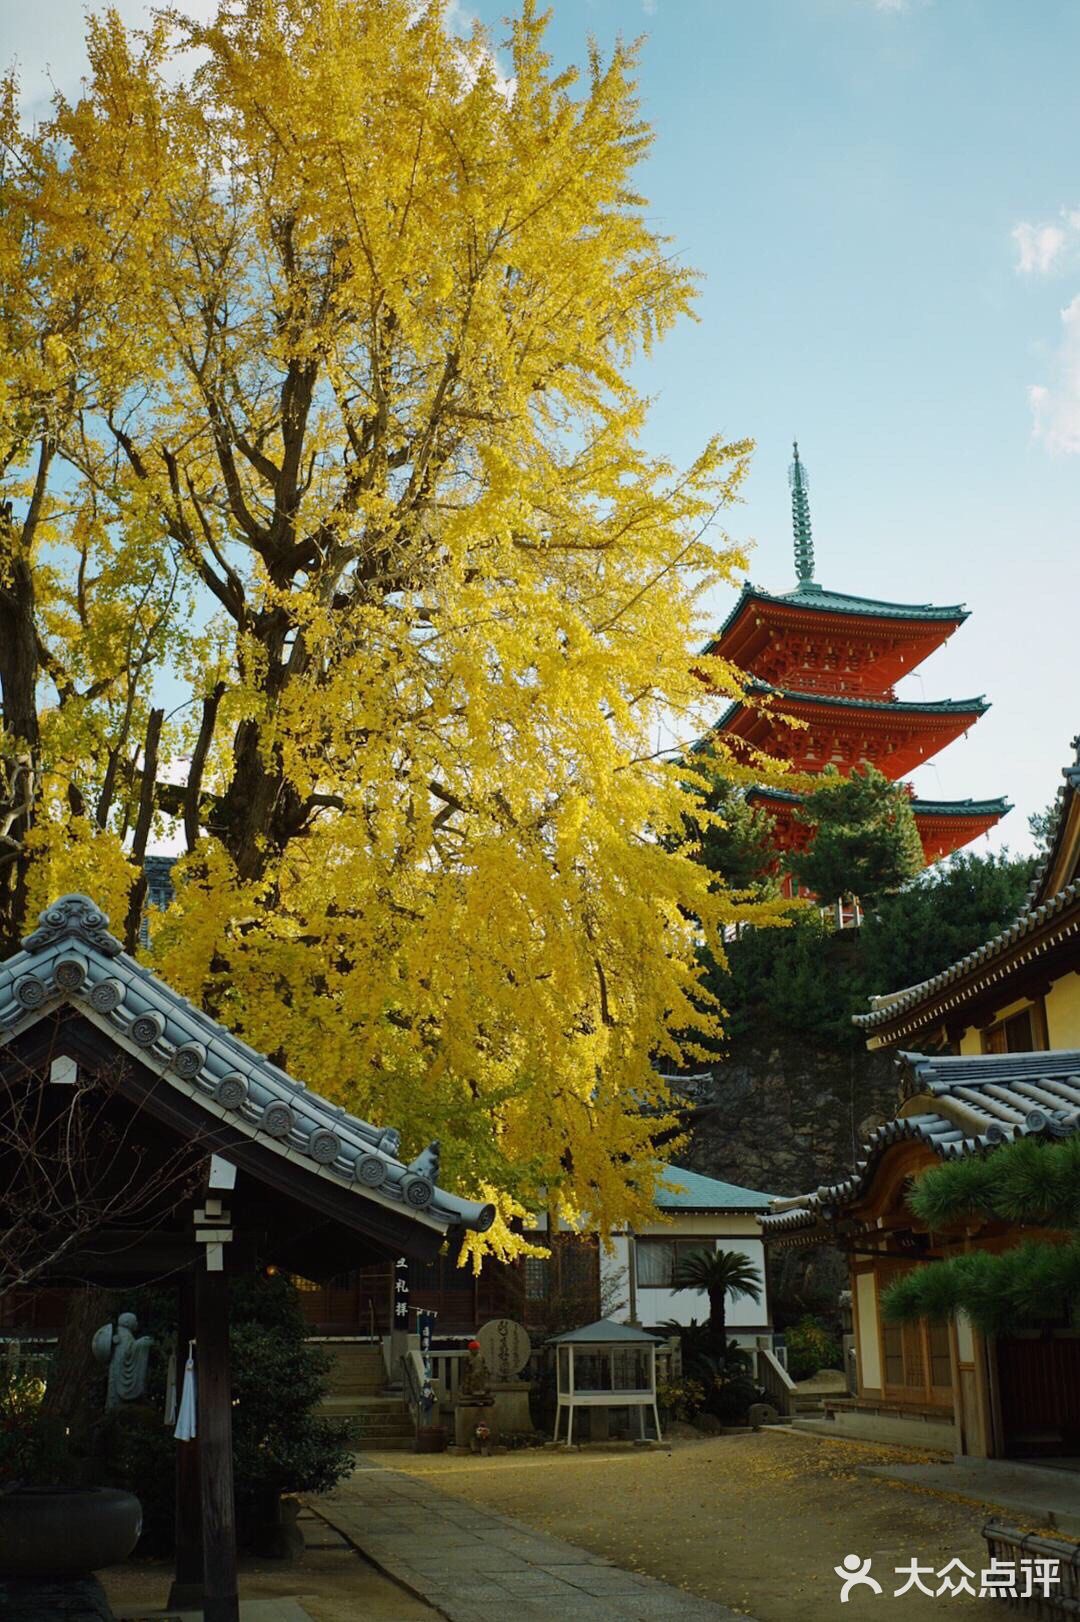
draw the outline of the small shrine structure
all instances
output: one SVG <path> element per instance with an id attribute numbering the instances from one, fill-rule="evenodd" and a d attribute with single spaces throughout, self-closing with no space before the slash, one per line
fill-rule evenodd
<path id="1" fill-rule="evenodd" d="M 555 1347 L 557 1374 L 557 1405 L 554 1438 L 558 1442 L 561 1417 L 566 1413 L 565 1445 L 573 1444 L 574 1413 L 577 1408 L 638 1408 L 639 1436 L 644 1442 L 646 1410 L 651 1408 L 657 1441 L 661 1439 L 656 1386 L 656 1350 L 662 1339 L 637 1327 L 605 1319 L 551 1338 L 546 1344 Z"/>
<path id="2" fill-rule="evenodd" d="M 895 684 L 918 668 L 969 616 L 963 605 L 901 604 L 828 590 L 816 581 L 807 476 L 796 443 L 790 473 L 797 584 L 792 591 L 775 595 L 747 582 L 723 625 L 703 651 L 733 664 L 753 677 L 745 696 L 732 703 L 713 728 L 750 761 L 757 750 L 790 762 L 797 770 L 815 774 L 832 764 L 845 776 L 867 761 L 894 782 L 924 764 L 973 726 L 989 706 L 985 698 L 910 701 L 896 697 Z M 1006 799 L 921 800 L 912 794 L 912 808 L 928 865 L 990 830 L 1011 807 Z M 811 834 L 795 815 L 801 796 L 764 786 L 751 793 L 774 820 L 774 837 L 782 865 L 784 852 L 803 849 Z M 784 891 L 792 894 L 792 880 L 784 878 Z"/>
<path id="3" fill-rule="evenodd" d="M 470 1229 L 484 1231 L 494 1219 L 494 1207 L 462 1199 L 438 1186 L 438 1144 L 432 1144 L 407 1165 L 399 1157 L 399 1133 L 360 1119 L 315 1093 L 219 1025 L 122 950 L 101 910 L 84 895 L 67 895 L 48 908 L 18 953 L 0 964 L 0 1107 L 6 1118 L 63 1124 L 89 1092 L 103 1142 L 123 1146 L 103 1159 L 104 1173 L 126 1188 L 135 1179 L 148 1191 L 137 1227 L 109 1220 L 109 1190 L 101 1198 L 102 1222 L 37 1275 L 40 1285 L 96 1284 L 117 1290 L 171 1277 L 178 1291 L 180 1343 L 195 1342 L 198 1432 L 194 1441 L 177 1443 L 177 1545 L 172 1610 L 202 1605 L 206 1622 L 238 1622 L 228 1324 L 230 1277 L 270 1266 L 317 1280 L 403 1254 L 427 1262 Z M 0 1190 L 26 1184 L 26 1158 L 9 1136 L 0 1138 Z"/>

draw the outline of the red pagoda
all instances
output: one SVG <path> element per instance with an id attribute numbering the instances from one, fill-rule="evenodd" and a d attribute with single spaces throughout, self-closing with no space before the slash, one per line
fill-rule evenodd
<path id="1" fill-rule="evenodd" d="M 803 772 L 818 773 L 831 763 L 845 775 L 867 761 L 893 781 L 901 779 L 967 730 L 989 707 L 984 698 L 914 702 L 897 699 L 893 684 L 914 670 L 964 622 L 968 612 L 961 606 L 892 603 L 829 591 L 814 581 L 814 558 L 806 475 L 796 444 L 790 473 L 797 582 L 794 591 L 777 596 L 746 583 L 729 617 L 704 651 L 733 663 L 754 677 L 747 700 L 734 702 L 715 727 L 730 740 L 787 760 Z M 1010 808 L 1007 800 L 926 801 L 913 797 L 913 809 L 927 864 L 937 860 L 991 829 Z M 780 852 L 803 847 L 810 831 L 793 815 L 799 795 L 764 787 L 751 792 L 775 820 L 775 839 Z M 786 715 L 806 724 L 798 728 L 787 724 Z"/>

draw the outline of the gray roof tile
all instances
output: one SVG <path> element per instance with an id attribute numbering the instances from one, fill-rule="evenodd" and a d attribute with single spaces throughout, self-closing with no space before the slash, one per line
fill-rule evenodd
<path id="1" fill-rule="evenodd" d="M 1005 1142 L 1027 1135 L 1064 1137 L 1080 1131 L 1080 1049 L 1018 1054 L 967 1056 L 943 1056 L 908 1053 L 898 1055 L 905 1098 L 930 1096 L 939 1107 L 936 1111 L 895 1117 L 871 1133 L 861 1147 L 863 1155 L 850 1175 L 793 1200 L 775 1201 L 772 1211 L 757 1218 L 765 1237 L 820 1234 L 824 1237 L 836 1213 L 865 1195 L 882 1154 L 895 1143 L 919 1139 L 944 1160 L 984 1153 Z"/>
<path id="2" fill-rule="evenodd" d="M 46 1014 L 67 1003 L 210 1112 L 285 1154 L 298 1156 L 312 1174 L 332 1177 L 362 1198 L 406 1208 L 420 1223 L 442 1229 L 462 1226 L 483 1231 L 494 1221 L 494 1207 L 460 1198 L 437 1185 L 438 1145 L 433 1143 L 410 1168 L 397 1157 L 401 1138 L 396 1130 L 371 1124 L 326 1100 L 225 1029 L 124 952 L 108 932 L 108 917 L 88 897 L 68 894 L 47 909 L 19 952 L 0 965 L 0 1045 Z"/>

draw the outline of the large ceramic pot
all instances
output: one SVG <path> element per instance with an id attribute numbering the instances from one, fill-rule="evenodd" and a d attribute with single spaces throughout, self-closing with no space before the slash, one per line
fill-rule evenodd
<path id="1" fill-rule="evenodd" d="M 142 1512 L 140 1503 L 131 1493 L 107 1488 L 30 1488 L 0 1493 L 0 1578 L 80 1576 L 123 1561 L 132 1553 L 141 1532 Z"/>

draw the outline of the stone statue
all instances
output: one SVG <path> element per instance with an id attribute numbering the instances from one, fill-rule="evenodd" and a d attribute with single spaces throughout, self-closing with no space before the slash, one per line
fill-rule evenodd
<path id="1" fill-rule="evenodd" d="M 495 1402 L 490 1386 L 490 1374 L 478 1341 L 473 1340 L 468 1343 L 468 1354 L 461 1373 L 456 1402 L 463 1406 L 474 1407 L 490 1406 Z"/>
<path id="2" fill-rule="evenodd" d="M 106 1411 L 112 1411 L 137 1402 L 145 1396 L 149 1353 L 153 1342 L 150 1336 L 137 1337 L 137 1317 L 132 1313 L 126 1312 L 119 1315 L 115 1326 L 111 1323 L 102 1326 L 93 1337 L 92 1350 L 98 1360 L 108 1365 L 108 1379 Z"/>

